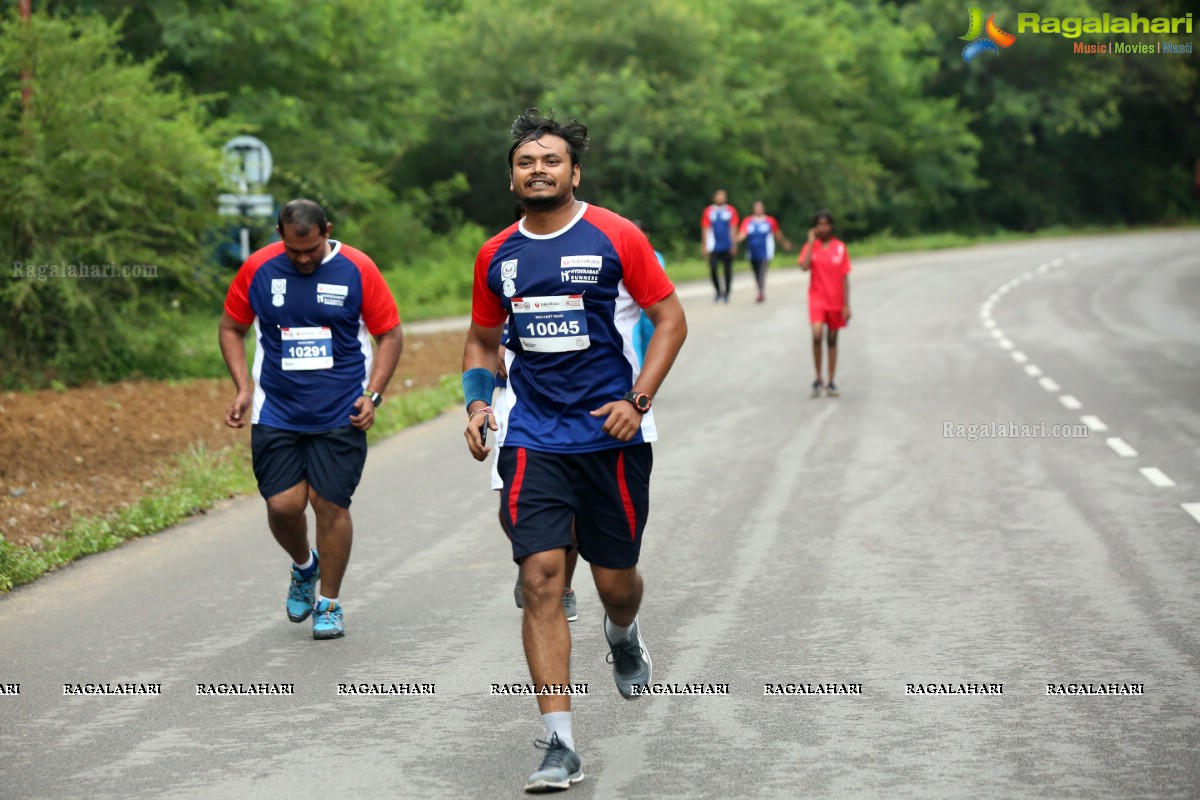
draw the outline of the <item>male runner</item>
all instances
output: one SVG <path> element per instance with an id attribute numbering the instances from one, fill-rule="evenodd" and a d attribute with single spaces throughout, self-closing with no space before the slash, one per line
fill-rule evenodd
<path id="1" fill-rule="evenodd" d="M 756 302 L 764 302 L 766 277 L 770 262 L 774 255 L 776 239 L 789 251 L 792 243 L 782 234 L 775 218 L 765 214 L 763 201 L 754 201 L 752 215 L 742 221 L 737 237 L 737 243 L 747 242 L 748 254 L 756 280 L 757 292 Z"/>
<path id="2" fill-rule="evenodd" d="M 328 237 L 332 227 L 319 204 L 299 198 L 282 206 L 276 227 L 283 239 L 257 251 L 243 264 L 229 289 L 219 328 L 220 349 L 238 392 L 226 411 L 225 424 L 240 429 L 250 408 L 253 469 L 268 510 L 268 524 L 279 545 L 294 559 L 286 607 L 289 620 L 302 623 L 312 613 L 314 639 L 340 638 L 345 632 L 340 590 L 352 543 L 351 498 L 361 476 L 367 452 L 366 435 L 401 353 L 403 340 L 396 304 L 376 265 L 362 252 Z M 247 368 L 244 339 L 252 324 L 257 338 L 252 380 Z M 310 550 L 305 509 L 311 503 L 316 519 L 316 550 Z M 373 357 L 368 333 L 376 337 L 379 352 Z"/>
<path id="3" fill-rule="evenodd" d="M 839 392 L 835 382 L 838 331 L 850 321 L 849 288 L 850 259 L 845 244 L 833 236 L 833 219 L 829 211 L 823 209 L 814 215 L 813 226 L 808 233 L 808 240 L 799 256 L 799 266 L 806 271 L 811 270 L 809 294 L 809 307 L 813 338 L 813 352 L 816 374 L 812 387 L 812 397 L 819 397 L 823 384 L 821 377 L 822 339 L 824 334 L 828 352 L 828 383 L 825 387 L 828 396 L 837 397 Z"/>
<path id="4" fill-rule="evenodd" d="M 521 564 L 524 586 L 523 642 L 534 685 L 559 686 L 569 684 L 570 630 L 561 606 L 565 552 L 571 545 L 571 522 L 574 518 L 580 555 L 589 562 L 605 613 L 604 628 L 619 692 L 627 699 L 651 679 L 651 662 L 636 620 L 644 585 L 636 567 L 649 506 L 650 444 L 657 437 L 650 405 L 686 337 L 686 318 L 672 284 L 657 264 L 650 244 L 630 221 L 574 197 L 581 178 L 580 158 L 587 147 L 587 128 L 576 121 L 558 122 L 530 108 L 513 122 L 509 186 L 525 204 L 527 216 L 487 242 L 476 258 L 472 318 L 464 349 L 463 380 L 468 416 L 465 436 L 472 457 L 484 461 L 489 451 L 481 436 L 481 425 L 497 430 L 490 408 L 502 324 L 511 315 L 507 361 L 509 417 L 500 453 L 506 515 L 515 560 Z M 540 694 L 538 701 L 547 733 L 544 758 L 525 786 L 531 792 L 565 789 L 584 777 L 572 734 L 569 694 Z M 657 326 L 640 372 L 629 337 L 641 306 Z"/>
<path id="5" fill-rule="evenodd" d="M 737 251 L 736 234 L 739 222 L 737 209 L 727 203 L 727 196 L 725 189 L 718 189 L 714 194 L 712 203 L 703 210 L 701 222 L 701 238 L 702 250 L 708 257 L 711 277 L 716 293 L 713 302 L 729 302 L 732 279 L 732 264 Z M 718 274 L 718 264 L 724 264 L 724 285 L 723 289 Z"/>

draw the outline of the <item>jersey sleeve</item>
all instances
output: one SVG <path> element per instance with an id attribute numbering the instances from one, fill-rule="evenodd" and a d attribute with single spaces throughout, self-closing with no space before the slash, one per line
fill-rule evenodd
<path id="1" fill-rule="evenodd" d="M 676 290 L 660 263 L 653 248 L 644 234 L 631 223 L 627 222 L 618 229 L 610 233 L 622 266 L 623 280 L 632 298 L 644 309 L 666 298 Z"/>
<path id="2" fill-rule="evenodd" d="M 845 275 L 849 274 L 851 270 L 851 262 L 848 250 L 842 242 L 844 267 L 843 274 Z"/>
<path id="3" fill-rule="evenodd" d="M 701 222 L 701 230 L 708 230 L 710 227 L 710 211 L 713 207 L 711 206 L 706 206 L 702 213 Z"/>
<path id="4" fill-rule="evenodd" d="M 751 219 L 747 218 L 743 219 L 738 229 L 738 234 L 743 234 L 747 233 L 748 227 Z"/>
<path id="5" fill-rule="evenodd" d="M 738 212 L 736 208 L 731 205 L 728 207 L 731 213 L 731 226 L 735 229 L 738 227 L 740 220 Z"/>
<path id="6" fill-rule="evenodd" d="M 781 232 L 777 220 L 772 216 L 768 216 L 767 218 L 771 227 L 772 233 L 777 235 Z"/>
<path id="7" fill-rule="evenodd" d="M 360 251 L 354 250 L 348 254 L 359 270 L 362 284 L 361 316 L 370 334 L 374 336 L 379 336 L 395 328 L 400 322 L 397 305 L 390 289 L 374 261 Z"/>
<path id="8" fill-rule="evenodd" d="M 798 256 L 797 265 L 802 265 L 804 261 L 806 255 L 811 247 L 811 243 L 806 242 L 803 246 Z"/>
<path id="9" fill-rule="evenodd" d="M 258 269 L 267 261 L 284 251 L 283 242 L 277 242 L 261 249 L 252 254 L 239 269 L 227 292 L 224 308 L 225 312 L 238 323 L 245 325 L 253 324 L 256 315 L 249 297 L 251 284 Z"/>
<path id="10" fill-rule="evenodd" d="M 499 296 L 491 289 L 487 282 L 487 273 L 493 257 L 503 242 L 512 231 L 506 231 L 490 240 L 481 248 L 475 259 L 471 317 L 474 323 L 485 328 L 493 328 L 503 324 L 507 317 Z"/>

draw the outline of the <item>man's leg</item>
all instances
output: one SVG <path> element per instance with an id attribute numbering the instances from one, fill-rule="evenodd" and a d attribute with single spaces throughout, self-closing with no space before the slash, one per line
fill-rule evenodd
<path id="1" fill-rule="evenodd" d="M 632 624 L 637 615 L 641 603 L 644 586 L 642 578 L 636 567 L 631 567 L 624 569 L 609 569 L 592 564 L 591 568 L 596 587 L 607 616 L 614 626 L 627 627 Z"/>
<path id="2" fill-rule="evenodd" d="M 346 570 L 351 551 L 353 531 L 351 515 L 348 508 L 344 508 L 320 496 L 315 491 L 309 490 L 309 499 L 316 515 L 316 532 L 317 550 L 320 555 L 322 573 L 320 581 L 320 592 L 323 597 L 335 599 L 339 597 L 340 586 Z"/>
<path id="3" fill-rule="evenodd" d="M 715 291 L 714 303 L 718 301 L 722 298 L 722 291 L 719 278 L 718 266 L 719 260 L 719 254 L 715 252 L 708 253 L 709 259 L 710 275 Z"/>
<path id="4" fill-rule="evenodd" d="M 577 605 L 577 596 L 572 587 L 578 559 L 578 546 L 574 520 L 571 522 L 571 533 L 572 547 L 566 555 L 564 581 L 563 606 L 568 622 L 572 622 L 578 620 Z"/>
<path id="5" fill-rule="evenodd" d="M 725 302 L 729 301 L 732 286 L 733 268 L 733 257 L 731 251 L 727 251 L 721 254 L 724 268 L 725 292 L 724 291 Z"/>
<path id="6" fill-rule="evenodd" d="M 569 627 L 562 606 L 562 599 L 565 582 L 565 548 L 555 549 L 531 554 L 522 559 L 521 568 L 525 602 L 522 629 L 523 642 L 531 677 L 535 684 L 565 685 L 569 683 L 569 665 L 571 644 Z M 570 697 L 565 695 L 539 695 L 538 702 L 542 714 L 570 710 Z"/>
<path id="7" fill-rule="evenodd" d="M 269 527 L 275 539 L 291 558 L 295 564 L 302 565 L 308 561 L 311 555 L 307 533 L 307 518 L 305 512 L 309 490 L 308 484 L 303 481 L 266 499 Z"/>

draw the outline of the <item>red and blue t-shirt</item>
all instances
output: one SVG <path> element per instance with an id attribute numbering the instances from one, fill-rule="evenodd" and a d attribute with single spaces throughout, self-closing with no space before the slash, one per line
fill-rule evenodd
<path id="1" fill-rule="evenodd" d="M 255 387 L 251 422 L 300 432 L 318 432 L 348 425 L 356 400 L 367 386 L 373 361 L 370 335 L 379 336 L 401 324 L 394 298 L 373 261 L 359 250 L 330 239 L 331 252 L 314 272 L 305 276 L 294 267 L 281 241 L 258 250 L 243 264 L 228 290 L 224 309 L 236 322 L 255 325 L 256 347 L 252 371 Z"/>
<path id="2" fill-rule="evenodd" d="M 705 236 L 705 251 L 722 253 L 731 251 L 733 246 L 732 231 L 737 229 L 739 218 L 736 208 L 728 204 L 707 206 L 702 214 L 701 226 Z"/>
<path id="3" fill-rule="evenodd" d="M 775 218 L 769 215 L 765 215 L 761 217 L 752 216 L 745 218 L 742 222 L 739 232 L 745 234 L 749 258 L 756 261 L 766 261 L 773 258 L 775 249 L 775 236 L 779 231 L 779 227 Z"/>
<path id="4" fill-rule="evenodd" d="M 592 417 L 589 412 L 625 396 L 640 373 L 632 335 L 642 309 L 669 297 L 675 288 L 661 268 L 647 239 L 630 221 L 597 206 L 582 204 L 578 214 L 562 230 L 543 236 L 527 232 L 520 221 L 486 242 L 476 258 L 472 315 L 475 324 L 492 329 L 508 320 L 509 332 L 506 344 L 508 426 L 501 444 L 545 452 L 589 452 L 657 440 L 652 410 L 643 416 L 641 430 L 628 444 L 603 433 L 604 417 Z"/>

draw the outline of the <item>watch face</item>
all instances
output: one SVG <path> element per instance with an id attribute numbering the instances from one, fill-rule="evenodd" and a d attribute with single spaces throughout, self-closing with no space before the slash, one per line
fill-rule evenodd
<path id="1" fill-rule="evenodd" d="M 643 412 L 650 410 L 651 403 L 650 398 L 644 394 L 638 394 L 635 400 L 635 404 L 638 409 Z"/>

